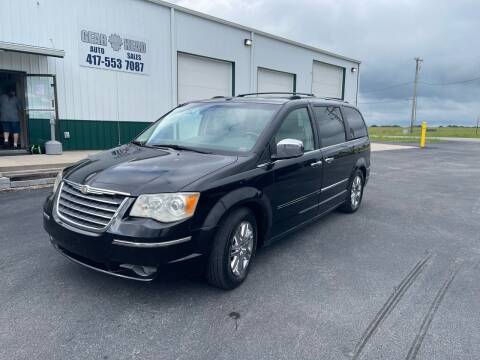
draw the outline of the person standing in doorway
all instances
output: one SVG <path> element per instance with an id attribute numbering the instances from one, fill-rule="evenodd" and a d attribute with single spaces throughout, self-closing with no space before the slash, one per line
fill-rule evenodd
<path id="1" fill-rule="evenodd" d="M 20 101 L 17 97 L 14 89 L 12 88 L 8 90 L 8 94 L 4 94 L 0 96 L 0 121 L 3 128 L 4 142 L 4 147 L 8 147 L 9 143 L 9 137 L 12 132 L 13 135 L 13 147 L 14 149 L 18 148 L 18 142 L 20 130 L 20 120 L 22 107 Z"/>

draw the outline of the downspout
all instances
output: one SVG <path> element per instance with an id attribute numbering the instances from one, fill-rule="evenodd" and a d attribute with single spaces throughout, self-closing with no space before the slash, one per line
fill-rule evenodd
<path id="1" fill-rule="evenodd" d="M 358 106 L 358 100 L 359 88 L 359 84 L 360 68 L 360 63 L 358 64 L 357 73 L 357 83 L 356 94 L 355 105 Z"/>
<path id="2" fill-rule="evenodd" d="M 176 44 L 175 21 L 175 10 L 172 6 L 170 9 L 170 41 L 171 63 L 171 108 L 176 107 L 178 103 L 177 92 L 177 57 Z"/>
<path id="3" fill-rule="evenodd" d="M 252 93 L 256 92 L 255 76 L 255 72 L 254 53 L 255 42 L 254 39 L 254 34 L 253 30 L 250 34 L 250 39 L 252 40 L 252 44 L 250 48 L 250 61 L 251 71 L 250 88 L 250 92 Z"/>

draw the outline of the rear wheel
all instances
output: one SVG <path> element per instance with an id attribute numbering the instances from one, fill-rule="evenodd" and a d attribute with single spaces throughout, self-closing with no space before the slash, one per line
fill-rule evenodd
<path id="1" fill-rule="evenodd" d="M 350 181 L 348 188 L 348 195 L 346 201 L 340 206 L 340 210 L 348 213 L 352 213 L 358 210 L 360 206 L 363 197 L 364 183 L 364 179 L 363 174 L 361 170 L 357 169 L 353 175 Z"/>
<path id="2" fill-rule="evenodd" d="M 227 218 L 223 220 L 216 234 L 207 266 L 206 276 L 209 283 L 217 287 L 224 289 L 232 289 L 241 284 L 247 276 L 249 271 L 250 265 L 255 253 L 257 240 L 257 226 L 255 217 L 249 209 L 245 208 L 240 208 L 231 213 Z"/>

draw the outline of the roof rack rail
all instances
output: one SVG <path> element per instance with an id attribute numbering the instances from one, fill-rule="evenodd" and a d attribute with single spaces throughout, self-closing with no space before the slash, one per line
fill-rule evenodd
<path id="1" fill-rule="evenodd" d="M 321 97 L 320 99 L 326 100 L 330 100 L 346 103 L 348 103 L 348 101 L 345 101 L 347 100 L 331 97 Z"/>
<path id="2" fill-rule="evenodd" d="M 311 93 L 288 92 L 258 92 L 256 93 L 248 93 L 236 95 L 239 97 L 253 96 L 264 95 L 287 95 L 298 96 L 299 99 L 301 96 L 310 97 L 314 97 L 315 95 Z"/>

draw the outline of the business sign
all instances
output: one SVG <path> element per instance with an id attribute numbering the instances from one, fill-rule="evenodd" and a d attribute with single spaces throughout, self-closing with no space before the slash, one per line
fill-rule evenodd
<path id="1" fill-rule="evenodd" d="M 104 33 L 81 29 L 80 34 L 79 52 L 80 58 L 80 65 L 100 69 L 104 69 L 139 74 L 147 74 L 148 68 L 147 49 L 147 42 L 117 33 Z"/>

